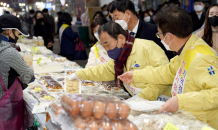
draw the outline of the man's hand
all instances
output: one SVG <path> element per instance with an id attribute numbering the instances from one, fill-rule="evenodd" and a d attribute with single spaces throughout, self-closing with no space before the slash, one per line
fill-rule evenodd
<path id="1" fill-rule="evenodd" d="M 133 82 L 134 82 L 133 77 L 133 71 L 129 71 L 127 72 L 126 72 L 123 74 L 119 76 L 118 75 L 118 79 L 122 80 L 124 83 L 129 84 Z"/>
<path id="2" fill-rule="evenodd" d="M 54 45 L 51 41 L 50 43 L 48 43 L 47 47 L 49 48 L 53 46 Z"/>
<path id="3" fill-rule="evenodd" d="M 179 110 L 179 107 L 178 100 L 177 96 L 174 96 L 168 100 L 162 107 L 158 112 L 158 114 L 162 113 L 164 111 L 171 112 L 175 112 Z"/>

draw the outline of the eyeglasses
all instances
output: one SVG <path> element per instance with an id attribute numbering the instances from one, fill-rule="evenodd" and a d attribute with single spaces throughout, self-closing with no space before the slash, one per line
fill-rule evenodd
<path id="1" fill-rule="evenodd" d="M 165 33 L 158 33 L 160 32 L 156 33 L 157 38 L 160 38 L 160 35 Z"/>

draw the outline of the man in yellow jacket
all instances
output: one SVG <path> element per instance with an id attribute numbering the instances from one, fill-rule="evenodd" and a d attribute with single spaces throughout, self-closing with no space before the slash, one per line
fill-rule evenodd
<path id="1" fill-rule="evenodd" d="M 105 64 L 87 68 L 78 71 L 70 76 L 70 80 L 77 79 L 77 78 L 85 80 L 102 81 L 110 81 L 115 80 L 118 86 L 124 86 L 127 90 L 132 96 L 138 94 L 147 85 L 154 91 L 156 95 L 160 95 L 164 93 L 167 88 L 171 86 L 167 85 L 149 85 L 146 83 L 133 83 L 130 85 L 124 84 L 116 77 L 120 75 L 125 71 L 140 70 L 147 66 L 151 66 L 156 67 L 167 64 L 169 63 L 168 59 L 163 50 L 157 45 L 152 41 L 134 38 L 134 37 L 124 30 L 122 28 L 120 25 L 114 22 L 109 22 L 100 27 L 98 32 L 100 37 L 100 41 L 103 46 L 106 50 L 109 56 L 109 57 L 113 59 L 106 63 Z M 157 99 L 152 100 L 158 100 Z"/>
<path id="2" fill-rule="evenodd" d="M 192 25 L 191 18 L 187 12 L 181 8 L 171 7 L 163 10 L 157 15 L 156 20 L 158 27 L 158 35 L 167 49 L 172 49 L 170 50 L 175 51 L 179 54 L 175 58 L 171 59 L 170 63 L 166 65 L 158 67 L 146 67 L 142 70 L 139 71 L 137 70 L 127 72 L 120 76 L 118 78 L 128 84 L 132 82 L 139 83 L 162 84 L 172 84 L 171 93 L 173 97 L 168 100 L 159 111 L 158 113 L 165 111 L 174 112 L 182 109 L 190 112 L 199 120 L 207 123 L 214 128 L 218 129 L 218 64 L 218 60 L 217 53 L 210 47 L 201 39 L 192 34 Z M 148 95 L 152 95 L 150 91 L 146 88 L 138 95 L 143 98 L 149 99 Z"/>

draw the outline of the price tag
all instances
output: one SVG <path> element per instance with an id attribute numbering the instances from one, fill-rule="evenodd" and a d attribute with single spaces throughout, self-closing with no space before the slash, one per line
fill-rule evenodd
<path id="1" fill-rule="evenodd" d="M 207 126 L 205 126 L 201 129 L 204 130 L 216 130 Z"/>
<path id="2" fill-rule="evenodd" d="M 20 34 L 19 39 L 22 39 L 23 37 L 23 35 L 21 35 Z"/>
<path id="3" fill-rule="evenodd" d="M 38 52 L 38 48 L 36 46 L 34 49 L 35 54 L 36 53 Z"/>
<path id="4" fill-rule="evenodd" d="M 33 53 L 35 49 L 35 47 L 32 47 L 31 50 Z"/>
<path id="5" fill-rule="evenodd" d="M 52 55 L 49 57 L 50 60 L 53 56 Z"/>
<path id="6" fill-rule="evenodd" d="M 40 57 L 37 62 L 38 67 L 40 63 L 42 59 L 42 58 Z"/>
<path id="7" fill-rule="evenodd" d="M 168 122 L 164 129 L 165 130 L 180 130 L 178 128 L 169 122 Z"/>

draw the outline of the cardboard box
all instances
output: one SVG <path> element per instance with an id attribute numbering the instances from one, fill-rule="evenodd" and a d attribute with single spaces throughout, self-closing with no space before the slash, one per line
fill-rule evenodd
<path id="1" fill-rule="evenodd" d="M 88 7 L 99 6 L 99 0 L 86 0 L 86 7 Z"/>

